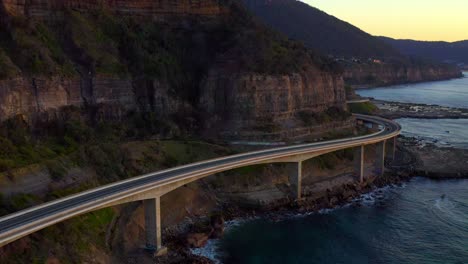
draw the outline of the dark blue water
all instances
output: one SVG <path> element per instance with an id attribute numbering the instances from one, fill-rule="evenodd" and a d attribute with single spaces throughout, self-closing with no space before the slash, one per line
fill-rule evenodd
<path id="1" fill-rule="evenodd" d="M 366 197 L 350 206 L 325 213 L 291 218 L 276 222 L 265 219 L 254 220 L 230 229 L 220 242 L 218 250 L 225 257 L 221 258 L 223 263 L 323 263 L 393 263 L 397 264 L 438 263 L 442 264 L 455 263 L 468 263 L 468 180 L 433 181 L 425 178 L 415 178 L 404 187 L 393 187 Z"/>
<path id="2" fill-rule="evenodd" d="M 451 107 L 468 108 L 468 72 L 464 72 L 464 78 L 445 81 L 415 84 L 400 85 L 387 87 L 359 90 L 355 91 L 360 95 L 366 97 L 371 97 L 382 100 L 409 103 L 415 103 L 432 104 Z"/>
<path id="3" fill-rule="evenodd" d="M 425 178 L 415 178 L 404 187 L 392 187 L 363 197 L 349 206 L 320 214 L 286 218 L 280 221 L 272 221 L 268 219 L 259 219 L 242 223 L 229 229 L 225 237 L 221 241 L 212 240 L 207 247 L 194 252 L 210 257 L 220 263 L 266 263 L 270 264 L 279 263 L 338 263 L 377 264 L 384 263 L 407 264 L 468 264 L 468 180 L 433 181 Z M 466 78 L 440 82 L 406 85 L 357 91 L 361 95 L 389 101 L 411 102 L 468 108 L 468 73 L 464 73 Z M 405 135 L 419 137 L 441 145 L 468 148 L 468 120 L 438 120 L 410 119 L 399 119 Z"/>
<path id="4" fill-rule="evenodd" d="M 452 147 L 468 149 L 468 119 L 427 119 L 405 118 L 395 120 L 402 126 L 402 135 L 410 137 L 416 137 L 428 142 L 438 145 L 440 147 Z"/>
<path id="5" fill-rule="evenodd" d="M 403 85 L 361 90 L 356 90 L 360 96 L 371 97 L 382 100 L 409 103 L 419 103 L 440 105 L 450 107 L 468 108 L 468 72 L 464 72 L 464 78 L 445 81 Z M 429 120 L 409 118 L 405 118 L 396 120 L 402 125 L 403 131 L 403 135 L 410 136 L 419 137 L 429 142 L 433 142 L 440 146 L 444 146 L 462 148 L 468 148 L 468 119 L 443 119 Z"/>

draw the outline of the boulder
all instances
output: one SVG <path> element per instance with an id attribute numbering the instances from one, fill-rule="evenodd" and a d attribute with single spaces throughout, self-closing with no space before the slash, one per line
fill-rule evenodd
<path id="1" fill-rule="evenodd" d="M 188 246 L 194 248 L 200 248 L 205 246 L 208 241 L 209 237 L 209 235 L 204 233 L 191 233 L 187 235 L 187 237 L 186 241 Z"/>
<path id="2" fill-rule="evenodd" d="M 212 229 L 213 229 L 210 235 L 211 238 L 219 238 L 223 236 L 224 232 L 224 219 L 222 215 L 213 215 L 210 220 Z"/>

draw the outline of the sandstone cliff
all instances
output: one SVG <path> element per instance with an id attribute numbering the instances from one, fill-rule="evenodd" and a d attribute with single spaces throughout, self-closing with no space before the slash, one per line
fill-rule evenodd
<path id="1" fill-rule="evenodd" d="M 398 84 L 443 80 L 462 77 L 462 73 L 455 67 L 447 65 L 412 65 L 408 66 L 401 64 L 370 63 L 368 64 L 354 64 L 346 66 L 343 77 L 346 83 L 350 85 L 361 86 L 381 86 Z"/>
<path id="2" fill-rule="evenodd" d="M 135 85 L 132 79 L 122 79 L 110 76 L 96 76 L 91 79 L 91 85 L 86 85 L 87 81 L 80 78 L 64 78 L 59 76 L 41 77 L 30 77 L 23 76 L 0 81 L 0 120 L 3 121 L 19 115 L 31 123 L 49 121 L 60 118 L 64 108 L 69 107 L 85 107 L 94 106 L 96 112 L 95 117 L 99 120 L 123 120 L 130 111 L 152 111 L 169 114 L 173 113 L 182 107 L 183 102 L 168 95 L 168 87 L 155 80 L 143 86 Z"/>
<path id="3" fill-rule="evenodd" d="M 46 1 L 14 1 L 3 0 L 2 5 L 5 20 L 1 32 L 6 38 L 0 54 L 0 122 L 19 115 L 31 124 L 65 118 L 62 108 L 74 107 L 87 117 L 97 120 L 124 120 L 129 113 L 151 113 L 161 120 L 174 122 L 178 125 L 198 128 L 202 134 L 211 137 L 278 140 L 299 138 L 311 134 L 322 134 L 337 128 L 350 128 L 349 119 L 328 117 L 318 122 L 304 122 L 297 116 L 320 114 L 331 108 L 344 113 L 345 101 L 342 77 L 326 67 L 300 45 L 292 43 L 256 24 L 235 1 Z M 124 19 L 120 18 L 121 14 L 129 15 Z M 188 118 L 192 124 L 183 124 Z"/>
<path id="4" fill-rule="evenodd" d="M 224 137 L 233 139 L 256 140 L 265 139 L 272 140 L 276 139 L 291 140 L 329 131 L 352 127 L 351 123 L 342 120 L 329 126 L 322 124 L 306 124 L 297 116 L 303 113 L 323 113 L 331 108 L 344 109 L 346 102 L 343 80 L 340 75 L 325 73 L 316 69 L 308 69 L 307 71 L 285 75 L 274 76 L 270 75 L 246 74 L 232 75 L 228 73 L 222 73 L 217 70 L 212 71 L 204 81 L 201 98 L 201 107 L 206 113 L 209 121 L 208 127 L 222 126 Z"/>

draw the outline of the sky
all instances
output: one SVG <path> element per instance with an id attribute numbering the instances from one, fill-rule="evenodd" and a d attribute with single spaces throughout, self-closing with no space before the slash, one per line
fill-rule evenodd
<path id="1" fill-rule="evenodd" d="M 468 39 L 468 0 L 300 0 L 340 19 L 348 22 L 373 35 L 384 36 L 401 39 L 410 39 L 432 41 L 455 41 Z"/>

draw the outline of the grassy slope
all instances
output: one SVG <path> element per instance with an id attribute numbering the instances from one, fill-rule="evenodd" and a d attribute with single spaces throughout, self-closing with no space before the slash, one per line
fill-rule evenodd
<path id="1" fill-rule="evenodd" d="M 371 115 L 377 111 L 378 109 L 375 105 L 370 102 L 365 102 L 363 103 L 355 103 L 349 104 L 349 110 L 353 113 L 362 114 Z"/>

